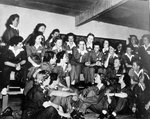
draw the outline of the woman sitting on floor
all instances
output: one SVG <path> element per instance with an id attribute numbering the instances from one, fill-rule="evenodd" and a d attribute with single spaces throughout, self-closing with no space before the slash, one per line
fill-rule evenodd
<path id="1" fill-rule="evenodd" d="M 110 117 L 107 119 L 116 119 L 117 114 L 130 114 L 132 113 L 131 109 L 132 111 L 133 98 L 133 94 L 130 86 L 131 86 L 130 78 L 128 74 L 123 74 L 125 75 L 121 75 L 123 76 L 119 78 L 120 87 L 120 91 L 115 93 L 105 93 L 105 95 L 107 95 L 109 97 L 115 97 L 116 101 L 116 105 L 114 106 L 115 107 L 110 110 L 112 111 L 108 110 L 102 111 L 104 112 L 102 116 L 104 118 L 106 116 Z"/>
<path id="2" fill-rule="evenodd" d="M 51 94 L 49 93 L 53 91 L 48 89 L 51 89 L 48 87 L 55 87 L 58 83 L 57 77 L 55 80 L 51 78 L 50 77 L 48 72 L 44 70 L 40 71 L 39 71 L 36 76 L 36 82 L 35 84 L 30 90 L 27 94 L 25 98 L 25 100 L 23 104 L 23 110 L 22 119 L 60 119 L 62 115 L 63 116 L 66 117 L 70 117 L 70 114 L 68 113 L 64 113 L 62 107 L 59 105 L 52 103 L 50 100 L 51 97 L 47 94 Z M 52 93 L 51 95 L 53 95 Z"/>

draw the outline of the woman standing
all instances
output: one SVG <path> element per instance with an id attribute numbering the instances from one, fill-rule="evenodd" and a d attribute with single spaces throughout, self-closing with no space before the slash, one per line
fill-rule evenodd
<path id="1" fill-rule="evenodd" d="M 6 30 L 4 32 L 2 37 L 2 41 L 7 45 L 9 44 L 10 39 L 14 36 L 19 36 L 19 31 L 17 27 L 19 23 L 19 15 L 17 14 L 12 14 L 8 19 L 5 25 L 6 26 Z"/>

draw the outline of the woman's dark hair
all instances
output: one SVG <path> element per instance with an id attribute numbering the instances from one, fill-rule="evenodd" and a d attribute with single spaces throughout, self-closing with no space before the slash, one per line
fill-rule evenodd
<path id="1" fill-rule="evenodd" d="M 58 76 L 58 74 L 56 73 L 50 73 L 50 79 L 51 79 L 49 84 L 52 84 L 52 82 L 57 80 Z"/>
<path id="2" fill-rule="evenodd" d="M 102 44 L 103 44 L 104 47 L 104 42 L 107 41 L 108 43 L 108 48 L 110 46 L 110 42 L 108 40 L 104 40 Z"/>
<path id="3" fill-rule="evenodd" d="M 49 41 L 52 37 L 52 33 L 53 34 L 56 32 L 60 33 L 60 30 L 58 29 L 54 29 L 50 34 L 48 38 Z"/>
<path id="4" fill-rule="evenodd" d="M 23 37 L 19 36 L 14 36 L 10 39 L 9 43 L 11 47 L 12 46 L 16 45 L 21 42 L 23 41 Z"/>
<path id="5" fill-rule="evenodd" d="M 51 42 L 52 47 L 56 45 L 54 44 L 58 41 L 56 40 L 62 40 L 62 44 L 63 44 L 63 40 L 60 36 L 56 36 L 53 40 L 52 44 Z"/>
<path id="6" fill-rule="evenodd" d="M 132 50 L 132 49 L 131 45 L 127 44 L 129 45 L 126 45 L 126 51 L 128 47 L 129 48 Z"/>
<path id="7" fill-rule="evenodd" d="M 90 35 L 91 36 L 95 37 L 93 33 L 89 33 L 86 37 L 87 39 Z"/>
<path id="8" fill-rule="evenodd" d="M 46 28 L 46 25 L 43 23 L 38 23 L 34 29 L 33 34 L 36 34 L 40 32 L 39 29 L 42 25 L 43 26 Z"/>
<path id="9" fill-rule="evenodd" d="M 56 53 L 52 51 L 46 51 L 44 55 L 43 62 L 49 62 L 50 60 L 50 59 L 54 58 L 54 56 Z"/>
<path id="10" fill-rule="evenodd" d="M 123 80 L 126 86 L 129 87 L 131 86 L 131 79 L 129 75 L 127 74 L 129 73 L 124 73 L 124 75 Z"/>
<path id="11" fill-rule="evenodd" d="M 69 36 L 73 36 L 74 41 L 76 44 L 76 35 L 75 34 L 70 32 L 70 34 L 69 32 L 66 36 L 66 41 L 68 41 Z"/>
<path id="12" fill-rule="evenodd" d="M 13 21 L 17 18 L 19 18 L 19 15 L 17 14 L 12 14 L 8 19 L 5 25 L 7 29 L 8 28 L 10 27 L 10 23 L 11 25 Z"/>
<path id="13" fill-rule="evenodd" d="M 39 55 L 35 54 L 33 54 L 32 53 L 31 58 L 35 63 L 40 64 L 41 63 L 41 59 Z"/>
<path id="14" fill-rule="evenodd" d="M 132 37 L 135 37 L 135 44 L 138 44 L 139 43 L 138 39 L 136 35 L 130 35 L 129 42 L 129 44 L 132 44 Z"/>
<path id="15" fill-rule="evenodd" d="M 100 42 L 96 41 L 98 42 L 93 42 L 93 47 L 96 45 L 98 45 L 100 49 L 101 47 Z"/>
<path id="16" fill-rule="evenodd" d="M 35 44 L 36 38 L 40 35 L 42 35 L 44 37 L 42 33 L 40 31 L 39 33 L 32 35 L 30 40 L 28 42 L 30 46 L 34 46 Z M 42 45 L 42 40 L 41 43 Z"/>
<path id="17" fill-rule="evenodd" d="M 62 52 L 58 52 L 56 56 L 57 58 L 56 63 L 60 63 L 61 59 L 63 59 L 64 55 L 65 53 L 66 55 L 66 51 L 60 51 Z"/>
<path id="18" fill-rule="evenodd" d="M 83 37 L 79 38 L 79 39 L 77 43 L 78 45 L 82 40 L 85 44 L 86 43 L 84 38 Z"/>

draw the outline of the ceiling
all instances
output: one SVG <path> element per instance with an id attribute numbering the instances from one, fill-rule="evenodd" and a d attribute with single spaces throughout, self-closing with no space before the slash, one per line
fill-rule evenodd
<path id="1" fill-rule="evenodd" d="M 149 0 L 126 0 L 126 2 L 122 4 L 116 6 L 111 9 L 101 12 L 90 20 L 95 20 L 100 22 L 104 22 L 119 25 L 126 26 L 150 31 L 149 25 L 150 25 L 149 21 L 150 17 L 149 8 Z M 97 4 L 98 1 L 100 3 L 105 0 L 0 0 L 0 4 L 4 4 L 11 5 L 28 8 L 32 9 L 36 9 L 61 14 L 67 15 L 75 17 L 89 10 L 91 10 L 91 6 Z"/>

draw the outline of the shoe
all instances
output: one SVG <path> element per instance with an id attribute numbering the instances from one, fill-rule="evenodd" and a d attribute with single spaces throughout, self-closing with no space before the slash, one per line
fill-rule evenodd
<path id="1" fill-rule="evenodd" d="M 106 119 L 108 115 L 107 114 L 103 114 L 101 113 L 98 118 L 99 119 L 104 119 L 106 116 Z"/>
<path id="2" fill-rule="evenodd" d="M 108 119 L 116 119 L 116 117 L 115 116 L 111 114 Z"/>
<path id="3" fill-rule="evenodd" d="M 1 92 L 2 95 L 7 95 L 7 88 L 3 88 Z"/>
<path id="4" fill-rule="evenodd" d="M 7 107 L 0 115 L 1 117 L 8 116 L 12 116 L 13 110 L 12 111 L 11 107 Z"/>
<path id="5" fill-rule="evenodd" d="M 83 115 L 84 114 L 78 111 L 79 110 L 74 110 L 71 114 L 72 119 L 84 119 Z"/>

